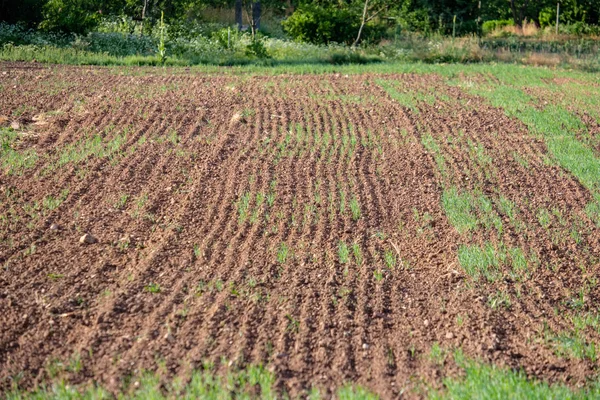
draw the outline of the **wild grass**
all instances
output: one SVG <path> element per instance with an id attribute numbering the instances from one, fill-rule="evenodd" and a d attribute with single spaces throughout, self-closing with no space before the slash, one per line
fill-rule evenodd
<path id="1" fill-rule="evenodd" d="M 340 241 L 338 245 L 338 255 L 340 264 L 345 264 L 349 263 L 350 259 L 350 251 L 347 245 L 344 241 Z"/>
<path id="2" fill-rule="evenodd" d="M 277 251 L 277 261 L 281 264 L 285 264 L 288 260 L 291 254 L 291 251 L 287 244 L 282 242 L 279 247 Z"/>
<path id="3" fill-rule="evenodd" d="M 546 325 L 544 332 L 544 341 L 552 347 L 557 356 L 569 359 L 587 359 L 594 363 L 598 360 L 598 349 L 595 342 L 587 340 L 584 334 L 584 331 L 575 326 L 575 329 L 571 331 L 564 331 L 556 333 L 551 330 Z"/>
<path id="4" fill-rule="evenodd" d="M 498 86 L 478 88 L 474 92 L 487 98 L 495 106 L 503 108 L 507 114 L 520 120 L 528 126 L 532 133 L 544 139 L 550 152 L 559 165 L 569 171 L 588 189 L 594 194 L 600 193 L 600 160 L 591 149 L 577 139 L 576 133 L 585 129 L 579 118 L 561 105 L 550 104 L 543 107 L 536 107 L 535 100 L 529 96 L 519 87 L 511 86 L 508 81 Z"/>
<path id="5" fill-rule="evenodd" d="M 177 378 L 165 381 L 162 366 L 155 372 L 143 371 L 125 380 L 116 397 L 120 399 L 149 399 L 156 400 L 179 399 L 197 399 L 216 400 L 251 399 L 274 400 L 280 398 L 289 398 L 288 394 L 276 386 L 276 375 L 261 364 L 250 364 L 243 368 L 239 368 L 224 358 L 218 363 L 226 368 L 222 374 L 217 372 L 218 366 L 206 360 L 201 367 L 193 371 L 187 382 Z M 56 382 L 48 386 L 42 386 L 30 391 L 14 388 L 6 393 L 6 400 L 36 399 L 59 400 L 91 400 L 116 398 L 109 392 L 98 385 L 71 385 L 61 378 L 63 372 L 79 373 L 82 369 L 81 359 L 75 354 L 68 362 L 55 361 L 47 366 L 50 375 Z M 335 390 L 336 398 L 346 400 L 374 400 L 380 397 L 360 386 L 347 383 Z M 315 386 L 310 393 L 311 400 L 318 400 L 324 398 Z M 288 315 L 291 326 L 289 332 L 297 332 L 298 322 Z"/>
<path id="6" fill-rule="evenodd" d="M 147 292 L 154 294 L 160 293 L 161 292 L 161 288 L 159 284 L 154 282 L 152 282 L 144 287 L 144 290 Z"/>
<path id="7" fill-rule="evenodd" d="M 596 381 L 587 387 L 579 389 L 574 389 L 562 384 L 551 385 L 545 382 L 528 378 L 522 370 L 513 370 L 472 360 L 467 360 L 455 354 L 455 362 L 463 372 L 462 377 L 458 378 L 449 377 L 444 380 L 444 389 L 437 391 L 432 391 L 428 394 L 430 399 L 434 400 L 451 399 L 509 399 L 518 400 L 541 399 L 591 399 L 600 397 L 600 382 Z"/>
<path id="8" fill-rule="evenodd" d="M 356 197 L 354 196 L 353 196 L 350 201 L 349 205 L 353 221 L 357 221 L 361 216 L 361 212 L 359 203 Z"/>
<path id="9" fill-rule="evenodd" d="M 32 149 L 28 149 L 18 150 L 14 148 L 17 144 L 19 136 L 19 133 L 10 128 L 0 128 L 0 167 L 9 175 L 20 175 L 25 170 L 33 168 L 36 164 L 38 160 L 38 156 L 36 151 Z"/>
<path id="10" fill-rule="evenodd" d="M 363 262 L 363 257 L 360 245 L 357 243 L 353 243 L 352 246 L 352 251 L 354 258 L 355 261 L 358 266 L 361 266 Z"/>
<path id="11" fill-rule="evenodd" d="M 116 134 L 111 140 L 105 141 L 102 135 L 95 135 L 91 138 L 87 139 L 84 138 L 77 142 L 66 146 L 59 154 L 57 162 L 52 168 L 61 167 L 70 163 L 76 164 L 81 162 L 92 156 L 99 158 L 110 157 L 118 154 L 122 146 L 126 143 L 127 137 L 126 133 L 121 134 Z"/>
<path id="12" fill-rule="evenodd" d="M 460 264 L 467 274 L 477 281 L 482 277 L 489 282 L 493 282 L 499 279 L 503 275 L 501 267 L 505 266 L 511 268 L 507 272 L 512 279 L 519 281 L 527 279 L 531 272 L 531 262 L 520 248 L 516 247 L 512 248 L 507 248 L 501 243 L 496 246 L 488 242 L 482 246 L 474 245 L 469 246 L 465 245 L 461 245 L 458 250 L 458 258 Z"/>
<path id="13" fill-rule="evenodd" d="M 442 205 L 447 216 L 450 222 L 460 234 L 476 229 L 478 220 L 473 206 L 474 201 L 468 193 L 459 193 L 457 188 L 452 187 L 449 189 L 444 191 L 442 195 Z"/>

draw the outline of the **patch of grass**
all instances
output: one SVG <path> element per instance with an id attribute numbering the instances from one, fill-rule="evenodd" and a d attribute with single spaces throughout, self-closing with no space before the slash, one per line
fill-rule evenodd
<path id="1" fill-rule="evenodd" d="M 431 134 L 427 134 L 422 136 L 422 141 L 421 139 L 422 144 L 427 150 L 433 154 L 438 170 L 443 177 L 447 176 L 446 168 L 446 164 L 445 159 L 438 144 Z"/>
<path id="2" fill-rule="evenodd" d="M 281 264 L 285 264 L 287 261 L 290 255 L 290 249 L 287 245 L 287 244 L 282 242 L 279 247 L 279 248 L 277 252 L 277 261 Z"/>
<path id="3" fill-rule="evenodd" d="M 356 197 L 352 197 L 349 204 L 353 220 L 356 221 L 361 217 L 361 213 L 360 206 Z"/>
<path id="4" fill-rule="evenodd" d="M 363 262 L 363 258 L 361 249 L 359 244 L 357 243 L 353 243 L 352 246 L 352 251 L 355 261 L 358 266 L 361 266 Z"/>
<path id="5" fill-rule="evenodd" d="M 159 284 L 154 282 L 145 286 L 144 289 L 147 292 L 154 294 L 156 294 L 161 292 L 161 288 Z"/>
<path id="6" fill-rule="evenodd" d="M 554 350 L 557 356 L 572 359 L 587 359 L 595 363 L 598 358 L 598 349 L 596 343 L 587 340 L 584 334 L 584 332 L 576 327 L 571 331 L 564 331 L 557 333 L 551 331 L 547 325 L 544 331 L 544 341 L 550 345 Z"/>
<path id="7" fill-rule="evenodd" d="M 511 305 L 510 299 L 507 293 L 499 290 L 488 297 L 488 305 L 493 309 L 497 309 L 501 307 L 508 309 Z"/>
<path id="8" fill-rule="evenodd" d="M 61 167 L 70 163 L 76 164 L 81 162 L 92 156 L 99 158 L 111 157 L 118 153 L 123 145 L 126 143 L 127 137 L 126 133 L 118 134 L 106 141 L 102 135 L 98 134 L 88 139 L 82 139 L 75 143 L 66 146 L 59 155 L 57 162 L 52 168 Z"/>
<path id="9" fill-rule="evenodd" d="M 374 279 L 378 282 L 380 282 L 383 278 L 383 272 L 380 270 L 374 270 L 373 273 Z"/>
<path id="10" fill-rule="evenodd" d="M 344 241 L 340 241 L 338 245 L 338 251 L 339 261 L 341 264 L 345 264 L 349 263 L 350 259 L 350 253 L 349 249 L 347 245 Z"/>
<path id="11" fill-rule="evenodd" d="M 389 249 L 388 249 L 384 251 L 384 261 L 388 269 L 392 270 L 396 266 L 397 260 L 397 258 L 395 252 Z"/>
<path id="12" fill-rule="evenodd" d="M 456 362 L 465 374 L 460 378 L 444 378 L 444 389 L 440 391 L 432 391 L 428 394 L 431 400 L 454 399 L 506 399 L 519 400 L 542 399 L 591 399 L 600 397 L 600 382 L 597 382 L 586 388 L 580 389 L 573 389 L 561 384 L 550 385 L 544 382 L 528 379 L 524 372 L 509 369 L 474 361 L 467 361 L 455 356 Z"/>
<path id="13" fill-rule="evenodd" d="M 17 150 L 13 147 L 16 147 L 18 137 L 18 133 L 9 128 L 0 128 L 0 165 L 5 172 L 9 175 L 20 175 L 24 170 L 33 168 L 37 162 L 38 158 L 36 151 L 32 149 Z"/>
<path id="14" fill-rule="evenodd" d="M 359 386 L 355 386 L 350 384 L 347 384 L 338 390 L 337 395 L 337 399 L 342 400 L 376 400 L 380 397 L 366 389 Z"/>
<path id="15" fill-rule="evenodd" d="M 600 159 L 595 155 L 593 150 L 577 139 L 576 133 L 585 130 L 585 126 L 577 116 L 561 105 L 549 104 L 542 108 L 536 107 L 539 103 L 524 92 L 521 88 L 505 84 L 497 86 L 479 88 L 474 90 L 478 94 L 488 98 L 494 106 L 503 108 L 508 116 L 517 118 L 527 125 L 532 133 L 544 139 L 549 151 L 560 166 L 572 173 L 584 186 L 594 194 L 600 194 Z"/>
<path id="16" fill-rule="evenodd" d="M 129 195 L 127 194 L 121 194 L 118 199 L 115 203 L 114 205 L 116 209 L 123 210 L 125 207 L 129 198 Z"/>
<path id="17" fill-rule="evenodd" d="M 293 333 L 298 333 L 299 331 L 300 322 L 292 316 L 289 313 L 285 316 L 288 321 L 288 324 L 286 328 L 286 331 Z"/>
<path id="18" fill-rule="evenodd" d="M 447 354 L 446 350 L 439 345 L 439 343 L 435 342 L 432 346 L 430 350 L 429 357 L 428 356 L 429 359 L 434 365 L 441 366 L 443 365 L 446 359 Z"/>
<path id="19" fill-rule="evenodd" d="M 210 400 L 251 399 L 272 400 L 290 397 L 276 387 L 276 376 L 261 364 L 250 364 L 243 368 L 238 368 L 223 357 L 219 363 L 222 368 L 206 360 L 201 367 L 193 371 L 187 384 L 178 378 L 165 382 L 160 367 L 157 372 L 142 371 L 134 376 L 128 376 L 127 382 L 115 396 L 103 388 L 96 385 L 71 385 L 60 377 L 65 370 L 73 372 L 82 367 L 72 363 L 73 357 L 67 367 L 56 359 L 47 368 L 52 379 L 56 381 L 48 385 L 42 385 L 30 392 L 16 388 L 6 393 L 6 400 L 37 399 L 55 400 L 72 399 L 91 400 L 116 398 L 125 400 L 144 399 L 160 400 L 175 399 L 203 399 Z M 336 398 L 340 400 L 375 400 L 380 397 L 362 387 L 348 382 L 336 390 Z M 317 387 L 310 389 L 309 399 L 316 400 L 323 398 Z M 217 369 L 225 369 L 224 373 L 218 373 Z M 136 385 L 130 385 L 135 381 Z"/>
<path id="20" fill-rule="evenodd" d="M 244 223 L 248 217 L 249 213 L 251 194 L 250 192 L 244 192 L 241 196 L 236 204 L 238 213 L 238 223 Z"/>
<path id="21" fill-rule="evenodd" d="M 501 243 L 496 247 L 488 242 L 481 246 L 475 245 L 471 246 L 461 245 L 458 251 L 458 256 L 459 262 L 467 274 L 477 281 L 482 275 L 489 283 L 498 280 L 502 275 L 500 267 L 507 266 L 511 268 L 509 272 L 510 276 L 513 280 L 520 281 L 529 277 L 530 270 L 529 266 L 530 262 L 521 248 L 507 248 Z M 535 257 L 531 257 L 535 262 Z"/>
<path id="22" fill-rule="evenodd" d="M 454 186 L 443 192 L 442 197 L 442 205 L 447 216 L 451 224 L 456 228 L 459 233 L 465 233 L 476 228 L 478 222 L 473 205 L 472 197 L 467 193 L 460 194 Z"/>
<path id="23" fill-rule="evenodd" d="M 488 281 L 495 281 L 498 277 L 498 271 L 499 263 L 497 251 L 492 245 L 488 243 L 484 247 L 474 246 L 470 246 L 460 245 L 458 252 L 458 256 L 459 262 L 467 274 L 471 276 L 474 280 L 478 280 L 482 276 Z"/>

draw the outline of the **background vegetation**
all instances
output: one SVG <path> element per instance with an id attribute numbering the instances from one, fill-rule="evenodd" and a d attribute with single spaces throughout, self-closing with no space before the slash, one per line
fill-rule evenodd
<path id="1" fill-rule="evenodd" d="M 556 1 L 456 0 L 451 1 L 409 0 L 394 1 L 390 0 L 264 0 L 260 2 L 245 0 L 34 0 L 0 0 L 0 59 L 62 63 L 118 65 L 180 65 L 213 64 L 218 65 L 324 63 L 362 63 L 388 61 L 461 62 L 501 61 L 554 66 L 559 65 L 594 70 L 598 69 L 598 45 L 600 0 L 561 0 L 558 28 L 556 24 Z"/>

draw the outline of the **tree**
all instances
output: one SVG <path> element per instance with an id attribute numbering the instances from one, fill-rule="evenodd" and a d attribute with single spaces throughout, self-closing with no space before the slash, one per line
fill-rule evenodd
<path id="1" fill-rule="evenodd" d="M 38 24 L 42 19 L 42 8 L 46 0 L 21 0 L 17 1 L 13 0 L 0 0 L 0 20 L 9 23 L 23 22 L 31 24 Z"/>
<path id="2" fill-rule="evenodd" d="M 365 24 L 372 20 L 384 11 L 390 8 L 390 2 L 383 0 L 364 0 L 364 4 L 362 14 L 360 26 L 355 40 L 352 45 L 354 47 L 359 43 Z"/>

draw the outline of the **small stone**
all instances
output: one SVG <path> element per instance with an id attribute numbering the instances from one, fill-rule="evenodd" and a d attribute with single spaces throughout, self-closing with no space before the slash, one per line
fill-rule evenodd
<path id="1" fill-rule="evenodd" d="M 172 342 L 173 340 L 174 339 L 172 334 L 170 333 L 172 332 L 168 332 L 164 335 L 164 339 L 168 341 L 168 342 Z"/>
<path id="2" fill-rule="evenodd" d="M 370 346 L 366 343 L 362 343 L 364 344 L 362 346 L 363 350 L 367 350 L 369 347 Z"/>
<path id="3" fill-rule="evenodd" d="M 429 321 L 428 320 L 424 320 L 423 323 L 425 327 L 429 326 Z"/>
<path id="4" fill-rule="evenodd" d="M 97 239 L 93 236 L 91 234 L 85 233 L 79 240 L 79 242 L 83 244 L 92 244 L 97 242 Z"/>
<path id="5" fill-rule="evenodd" d="M 53 223 L 52 225 L 51 223 L 50 230 L 54 231 L 58 231 L 60 229 L 59 225 Z"/>
<path id="6" fill-rule="evenodd" d="M 245 118 L 244 117 L 241 113 L 237 112 L 231 117 L 230 124 L 232 125 L 245 122 Z"/>
<path id="7" fill-rule="evenodd" d="M 28 317 L 28 314 L 23 314 L 22 318 L 25 319 L 29 318 Z"/>
<path id="8" fill-rule="evenodd" d="M 14 130 L 19 130 L 21 128 L 21 124 L 17 121 L 12 121 L 10 125 L 10 127 Z"/>
<path id="9" fill-rule="evenodd" d="M 454 336 L 452 332 L 447 332 L 445 336 L 447 340 L 448 339 L 453 339 Z"/>

